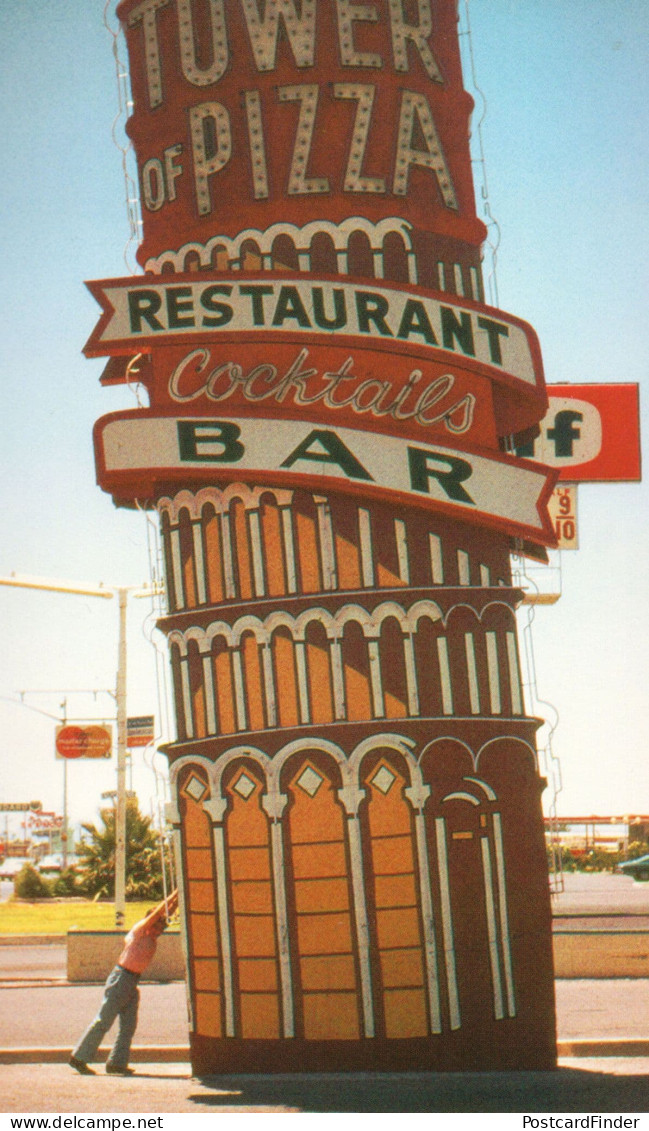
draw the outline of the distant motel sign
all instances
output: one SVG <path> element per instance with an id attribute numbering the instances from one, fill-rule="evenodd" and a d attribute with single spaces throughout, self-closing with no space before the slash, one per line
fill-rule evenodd
<path id="1" fill-rule="evenodd" d="M 0 803 L 0 812 L 36 812 L 42 810 L 42 802 L 38 801 L 30 801 L 32 802 L 16 803 Z"/>

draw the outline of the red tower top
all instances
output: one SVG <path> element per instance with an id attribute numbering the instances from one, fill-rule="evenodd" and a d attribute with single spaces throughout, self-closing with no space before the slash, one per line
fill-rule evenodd
<path id="1" fill-rule="evenodd" d="M 137 158 L 144 237 L 137 255 L 146 275 L 90 284 L 104 312 L 85 352 L 138 359 L 138 379 L 149 389 L 150 407 L 133 421 L 112 421 L 96 434 L 100 482 L 119 498 L 151 499 L 170 482 L 185 481 L 233 474 L 257 482 L 305 483 L 334 469 L 333 486 L 351 493 L 372 490 L 396 503 L 431 504 L 431 481 L 446 467 L 481 480 L 481 494 L 442 486 L 437 503 L 524 537 L 552 538 L 544 506 L 551 480 L 502 453 L 501 439 L 533 429 L 548 406 L 535 332 L 516 318 L 484 305 L 480 265 L 485 228 L 476 213 L 469 141 L 470 96 L 462 86 L 456 0 L 123 0 L 117 10 L 127 38 L 134 110 L 127 126 Z M 322 443 L 363 453 L 345 466 Z M 126 362 L 110 366 L 106 380 L 126 380 Z M 426 451 L 426 474 L 414 466 Z M 268 420 L 279 447 L 271 452 Z M 140 438 L 124 438 L 132 423 Z"/>
<path id="2" fill-rule="evenodd" d="M 361 216 L 366 227 L 400 219 L 412 232 L 415 246 L 419 232 L 471 246 L 474 259 L 486 232 L 476 215 L 469 147 L 469 117 L 474 103 L 462 85 L 455 0 L 384 0 L 361 4 L 345 0 L 135 0 L 123 0 L 117 11 L 127 35 L 135 110 L 128 126 L 140 169 L 144 225 L 139 261 L 155 271 L 155 258 L 193 242 L 202 249 L 219 237 L 231 240 L 246 230 L 265 233 L 275 225 L 291 228 L 338 226 Z M 212 246 L 214 269 L 221 249 Z M 273 252 L 273 263 L 281 260 L 281 250 Z"/>

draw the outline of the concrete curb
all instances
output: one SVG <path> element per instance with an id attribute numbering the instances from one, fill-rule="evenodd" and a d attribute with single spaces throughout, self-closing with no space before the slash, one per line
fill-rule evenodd
<path id="1" fill-rule="evenodd" d="M 557 1048 L 558 1056 L 562 1058 L 570 1058 L 635 1057 L 649 1057 L 649 1038 L 594 1038 L 588 1039 L 557 1041 Z"/>
<path id="2" fill-rule="evenodd" d="M 557 1055 L 559 1059 L 581 1058 L 618 1058 L 649 1057 L 649 1038 L 598 1038 L 600 1039 L 558 1040 L 557 1045 Z M 0 1065 L 35 1063 L 67 1063 L 71 1054 L 70 1047 L 24 1047 L 0 1049 Z M 131 1048 L 131 1063 L 190 1063 L 190 1050 L 188 1045 L 142 1045 Z M 105 1062 L 109 1049 L 99 1049 L 98 1064 Z"/>
<path id="3" fill-rule="evenodd" d="M 28 1047 L 0 1049 L 0 1064 L 39 1063 L 67 1063 L 71 1054 L 71 1047 L 54 1046 L 49 1048 L 37 1047 Z M 149 1046 L 132 1046 L 130 1060 L 134 1063 L 148 1062 L 155 1063 L 190 1062 L 190 1046 L 166 1045 Z M 102 1048 L 98 1052 L 97 1063 L 105 1063 L 110 1049 Z"/>
<path id="4" fill-rule="evenodd" d="M 63 945 L 67 939 L 67 934 L 35 934 L 21 935 L 18 934 L 14 935 L 0 935 L 0 947 L 4 946 L 25 945 L 40 945 L 59 944 Z"/>

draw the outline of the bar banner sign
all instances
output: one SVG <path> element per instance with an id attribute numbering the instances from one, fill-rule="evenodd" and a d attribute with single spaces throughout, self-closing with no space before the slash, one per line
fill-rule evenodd
<path id="1" fill-rule="evenodd" d="M 365 497 L 370 495 L 431 505 L 458 518 L 479 518 L 512 534 L 556 545 L 546 506 L 558 473 L 539 464 L 484 449 L 469 451 L 440 444 L 432 445 L 392 436 L 375 437 L 372 433 L 346 428 L 324 428 L 313 422 L 274 421 L 245 418 L 214 419 L 160 417 L 138 410 L 106 416 L 95 425 L 95 452 L 100 485 L 117 495 L 125 488 L 144 498 L 155 495 L 154 484 L 171 476 L 190 482 L 204 482 L 240 476 L 246 481 L 273 482 L 314 490 L 315 481 Z"/>

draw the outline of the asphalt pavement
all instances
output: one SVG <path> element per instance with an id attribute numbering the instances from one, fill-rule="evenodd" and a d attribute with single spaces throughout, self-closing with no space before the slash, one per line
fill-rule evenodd
<path id="1" fill-rule="evenodd" d="M 102 992 L 99 985 L 0 983 L 0 1112 L 11 1113 L 211 1113 L 424 1112 L 512 1112 L 649 1113 L 649 980 L 623 979 L 598 981 L 562 980 L 556 983 L 559 1032 L 559 1068 L 553 1072 L 457 1073 L 382 1073 L 254 1075 L 193 1079 L 188 1059 L 185 983 L 142 984 L 140 1021 L 131 1061 L 137 1075 L 127 1079 L 108 1077 L 99 1063 L 94 1077 L 81 1077 L 67 1065 L 70 1049 L 96 1009 Z"/>
<path id="2" fill-rule="evenodd" d="M 80 1077 L 64 1064 L 0 1066 L 0 1106 L 4 1112 L 84 1114 L 95 1113 L 275 1113 L 515 1112 L 532 1113 L 645 1113 L 649 1111 L 649 1059 L 563 1061 L 555 1072 L 457 1073 L 375 1073 L 223 1076 L 199 1080 L 191 1078 L 189 1065 L 151 1063 L 138 1066 L 138 1075 L 125 1079 L 105 1076 Z"/>
<path id="3" fill-rule="evenodd" d="M 649 979 L 561 979 L 555 983 L 560 1047 L 567 1055 L 574 1053 L 578 1042 L 605 1041 L 617 1052 L 621 1041 L 632 1041 L 634 1051 L 639 1050 L 649 1056 Z M 0 1057 L 11 1050 L 47 1048 L 64 1049 L 72 1046 L 95 1012 L 101 998 L 101 986 L 97 984 L 69 984 L 62 979 L 48 984 L 34 982 L 0 981 Z M 186 1050 L 188 1029 L 185 985 L 181 982 L 167 983 L 144 983 L 141 987 L 140 1012 L 136 1043 L 143 1048 L 164 1046 Z"/>
<path id="4" fill-rule="evenodd" d="M 456 1073 L 380 1073 L 260 1075 L 193 1078 L 188 1060 L 186 996 L 184 982 L 142 984 L 140 1020 L 132 1060 L 137 1074 L 127 1079 L 107 1077 L 100 1063 L 95 1076 L 82 1078 L 67 1065 L 69 1051 L 96 1010 L 102 990 L 100 985 L 70 985 L 65 979 L 65 947 L 58 942 L 47 946 L 0 946 L 0 1112 L 78 1114 L 101 1113 L 301 1113 L 480 1112 L 649 1114 L 649 979 L 558 980 L 556 984 L 559 1066 L 554 1072 Z M 555 899 L 555 914 L 616 914 L 620 892 L 624 886 L 623 910 L 638 916 L 648 912 L 649 885 L 630 885 L 625 877 L 600 877 L 574 881 L 569 892 Z"/>

